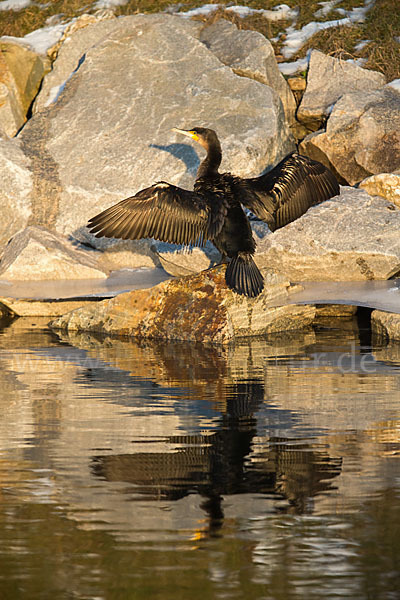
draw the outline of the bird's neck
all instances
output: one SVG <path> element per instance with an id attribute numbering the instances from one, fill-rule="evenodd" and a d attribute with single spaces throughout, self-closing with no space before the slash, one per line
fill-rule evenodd
<path id="1" fill-rule="evenodd" d="M 202 161 L 198 169 L 197 174 L 197 178 L 210 177 L 218 174 L 218 169 L 221 163 L 222 157 L 222 153 L 221 148 L 219 142 L 215 143 L 207 149 L 207 154 L 206 158 Z"/>

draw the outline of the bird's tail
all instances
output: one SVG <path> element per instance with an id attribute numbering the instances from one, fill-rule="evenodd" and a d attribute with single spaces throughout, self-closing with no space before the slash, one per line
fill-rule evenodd
<path id="1" fill-rule="evenodd" d="M 246 253 L 239 253 L 237 257 L 231 259 L 226 269 L 225 278 L 227 285 L 237 293 L 251 297 L 255 297 L 260 294 L 264 287 L 264 281 L 262 275 L 250 254 Z"/>

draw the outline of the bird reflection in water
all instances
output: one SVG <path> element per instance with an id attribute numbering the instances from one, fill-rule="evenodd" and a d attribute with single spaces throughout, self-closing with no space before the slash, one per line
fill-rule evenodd
<path id="1" fill-rule="evenodd" d="M 262 443 L 258 437 L 256 412 L 265 401 L 265 388 L 261 381 L 249 381 L 229 385 L 226 394 L 226 412 L 222 416 L 216 430 L 209 435 L 170 436 L 166 441 L 179 449 L 174 452 L 136 453 L 93 457 L 91 468 L 94 475 L 111 482 L 121 482 L 133 484 L 135 493 L 153 500 L 176 501 L 196 491 L 203 499 L 200 506 L 206 512 L 208 524 L 202 536 L 217 536 L 224 522 L 224 497 L 236 494 L 259 494 L 278 500 L 287 500 L 276 509 L 299 514 L 312 512 L 312 497 L 332 488 L 331 480 L 341 473 L 341 459 L 330 457 L 327 452 L 312 447 L 311 443 L 301 442 L 291 439 L 268 437 Z M 255 444 L 258 450 L 254 454 Z"/>

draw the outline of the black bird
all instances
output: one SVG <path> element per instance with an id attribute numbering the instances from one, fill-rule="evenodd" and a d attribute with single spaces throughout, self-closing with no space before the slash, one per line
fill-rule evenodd
<path id="1" fill-rule="evenodd" d="M 207 157 L 200 163 L 193 191 L 186 190 L 162 181 L 151 186 L 107 209 L 90 220 L 87 227 L 98 237 L 104 236 L 126 239 L 154 238 L 161 241 L 187 245 L 202 245 L 209 239 L 221 253 L 223 262 L 228 261 L 225 277 L 227 285 L 236 292 L 251 297 L 258 296 L 264 287 L 263 278 L 253 259 L 256 246 L 248 218 L 243 209 L 244 205 L 274 230 L 298 218 L 309 208 L 339 193 L 339 186 L 334 176 L 323 164 L 293 152 L 269 172 L 256 178 L 244 178 L 218 171 L 222 158 L 221 146 L 216 133 L 211 129 L 195 127 L 189 130 L 173 129 L 200 143 L 207 152 Z"/>

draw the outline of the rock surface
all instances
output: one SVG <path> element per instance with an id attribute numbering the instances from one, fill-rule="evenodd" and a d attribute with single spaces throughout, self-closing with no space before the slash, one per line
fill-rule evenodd
<path id="1" fill-rule="evenodd" d="M 31 215 L 31 194 L 33 187 L 33 181 L 32 174 L 30 170 L 30 160 L 22 151 L 18 143 L 14 140 L 0 139 L 0 176 L 1 180 L 0 193 L 1 214 L 0 225 L 0 256 L 7 243 L 14 234 L 27 226 L 29 220 Z"/>
<path id="2" fill-rule="evenodd" d="M 315 306 L 287 306 L 275 308 L 268 308 L 268 303 L 273 299 L 288 293 L 291 284 L 284 278 L 271 272 L 266 275 L 266 289 L 256 300 L 241 297 L 225 287 L 224 268 L 220 267 L 197 275 L 162 283 L 151 289 L 124 293 L 112 299 L 101 302 L 94 306 L 78 309 L 53 321 L 50 326 L 56 329 L 96 332 L 115 335 L 196 341 L 208 343 L 226 343 L 235 338 L 252 336 L 281 331 L 303 329 L 311 324 L 315 315 Z"/>
<path id="3" fill-rule="evenodd" d="M 86 251 L 76 248 L 68 238 L 56 235 L 44 228 L 30 226 L 14 236 L 5 249 L 1 263 L 0 274 L 1 279 L 13 280 L 86 279 L 104 278 L 107 274 L 99 268 L 97 263 L 100 253 L 96 251 Z"/>
<path id="4" fill-rule="evenodd" d="M 374 310 L 371 314 L 371 325 L 373 333 L 377 336 L 381 338 L 392 340 L 400 342 L 400 314 L 386 312 L 378 310 Z"/>
<path id="5" fill-rule="evenodd" d="M 174 126 L 209 125 L 216 129 L 221 139 L 225 158 L 221 168 L 240 174 L 256 175 L 294 148 L 277 93 L 260 83 L 234 74 L 231 69 L 225 66 L 193 34 L 193 26 L 175 16 L 163 15 L 139 15 L 114 20 L 112 32 L 86 50 L 85 59 L 67 83 L 57 101 L 34 115 L 19 137 L 24 151 L 32 159 L 32 170 L 36 177 L 32 194 L 33 212 L 32 224 L 51 227 L 64 234 L 71 234 L 98 247 L 99 243 L 84 226 L 88 218 L 112 204 L 161 179 L 185 186 L 191 185 L 203 151 L 169 130 Z M 90 35 L 91 25 L 82 30 L 82 36 Z"/>
<path id="6" fill-rule="evenodd" d="M 198 247 L 190 248 L 175 245 L 162 242 L 155 242 L 152 248 L 159 258 L 161 265 L 168 274 L 175 276 L 183 276 L 201 272 L 220 262 L 221 256 L 219 252 L 211 242 L 207 241 L 206 245 L 202 248 Z"/>
<path id="7" fill-rule="evenodd" d="M 387 279 L 400 272 L 400 211 L 390 203 L 379 197 L 372 198 L 363 190 L 343 188 L 341 195 L 308 210 L 306 214 L 297 220 L 267 236 L 259 243 L 255 258 L 259 267 L 267 266 L 277 271 L 292 281 L 340 281 L 376 279 Z"/>
<path id="8" fill-rule="evenodd" d="M 300 146 L 300 150 L 311 157 L 320 160 L 329 166 L 345 181 L 351 185 L 355 185 L 368 176 L 386 172 L 392 172 L 400 169 L 400 93 L 389 85 L 378 90 L 349 93 L 344 95 L 335 105 L 327 123 L 326 132 L 319 132 L 306 138 Z"/>
<path id="9" fill-rule="evenodd" d="M 384 75 L 378 72 L 362 68 L 352 63 L 326 55 L 318 50 L 313 50 L 311 53 L 307 78 L 307 86 L 297 113 L 297 118 L 306 124 L 310 129 L 317 130 L 329 115 L 335 103 L 345 94 L 353 92 L 368 92 L 382 87 L 386 83 Z"/>
<path id="10" fill-rule="evenodd" d="M 283 75 L 279 71 L 272 45 L 266 37 L 259 32 L 248 30 L 240 30 L 233 24 L 221 18 L 213 24 L 201 30 L 199 38 L 215 55 L 222 63 L 232 68 L 233 72 L 241 76 L 253 79 L 271 87 L 278 93 L 283 105 L 288 123 L 291 124 L 295 121 L 296 101 Z"/>
<path id="11" fill-rule="evenodd" d="M 388 201 L 393 203 L 400 208 L 400 174 L 396 173 L 381 173 L 365 179 L 359 184 L 359 188 L 363 189 L 372 196 L 376 195 L 384 198 Z"/>
<path id="12" fill-rule="evenodd" d="M 72 75 L 80 66 L 80 62 L 84 60 L 86 52 L 110 34 L 116 25 L 116 19 L 105 20 L 96 22 L 94 16 L 92 16 L 93 20 L 80 28 L 68 29 L 65 34 L 65 38 L 60 45 L 57 57 L 53 64 L 52 71 L 45 76 L 42 87 L 34 103 L 33 112 L 36 113 L 57 100 L 57 96 L 62 93 L 63 87 L 68 80 Z"/>
<path id="13" fill-rule="evenodd" d="M 0 129 L 9 137 L 14 136 L 26 121 L 28 111 L 39 89 L 42 80 L 46 72 L 50 71 L 50 61 L 25 47 L 11 42 L 1 41 L 0 46 Z"/>

